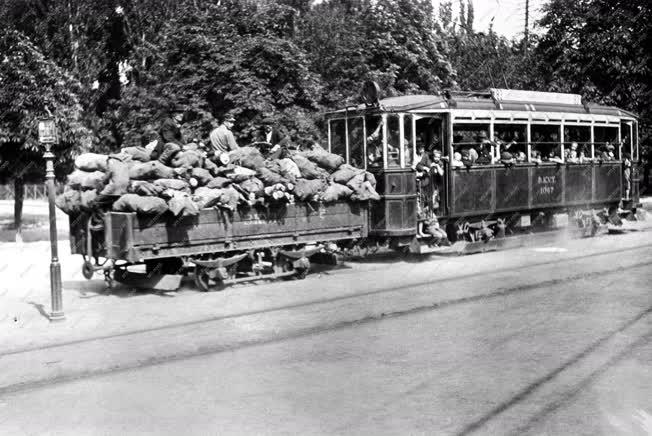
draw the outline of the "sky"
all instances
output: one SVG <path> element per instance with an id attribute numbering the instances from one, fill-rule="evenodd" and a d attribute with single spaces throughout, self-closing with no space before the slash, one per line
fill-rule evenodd
<path id="1" fill-rule="evenodd" d="M 487 31 L 493 18 L 494 31 L 511 39 L 513 37 L 522 37 L 524 31 L 525 15 L 525 8 L 526 0 L 472 0 L 474 7 L 474 27 L 476 31 Z M 535 20 L 541 17 L 540 8 L 547 0 L 529 0 L 529 13 L 530 31 L 532 31 Z M 459 12 L 459 1 L 453 0 L 453 12 L 455 18 Z M 436 10 L 438 10 L 439 0 L 433 0 Z"/>

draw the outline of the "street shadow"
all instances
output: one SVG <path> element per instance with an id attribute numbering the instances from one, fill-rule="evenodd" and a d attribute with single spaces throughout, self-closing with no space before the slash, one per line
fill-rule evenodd
<path id="1" fill-rule="evenodd" d="M 82 299 L 87 299 L 105 297 L 110 297 L 129 298 L 146 295 L 154 295 L 165 298 L 174 298 L 179 292 L 189 290 L 184 285 L 183 279 L 181 285 L 176 291 L 141 288 L 117 282 L 114 282 L 111 288 L 107 287 L 105 281 L 95 280 L 70 280 L 63 282 L 63 287 L 77 292 Z"/>
<path id="2" fill-rule="evenodd" d="M 50 317 L 43 304 L 38 303 L 31 301 L 30 301 L 26 303 L 34 307 L 40 314 L 42 316 L 48 320 L 50 319 Z"/>

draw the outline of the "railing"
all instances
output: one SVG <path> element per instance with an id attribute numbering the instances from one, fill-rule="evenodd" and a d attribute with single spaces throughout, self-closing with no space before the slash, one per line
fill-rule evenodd
<path id="1" fill-rule="evenodd" d="M 45 184 L 25 184 L 24 199 L 26 200 L 47 200 L 47 188 Z M 13 184 L 6 184 L 4 185 L 0 184 L 0 200 L 15 200 L 15 190 Z M 57 193 L 61 192 L 63 188 L 63 185 L 57 185 L 56 187 Z"/>

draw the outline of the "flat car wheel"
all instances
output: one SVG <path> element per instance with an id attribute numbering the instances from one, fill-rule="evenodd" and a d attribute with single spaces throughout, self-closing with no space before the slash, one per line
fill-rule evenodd
<path id="1" fill-rule="evenodd" d="M 220 291 L 224 289 L 224 283 L 219 279 L 212 279 L 210 276 L 209 269 L 199 266 L 195 266 L 194 280 L 197 288 L 203 292 Z"/>

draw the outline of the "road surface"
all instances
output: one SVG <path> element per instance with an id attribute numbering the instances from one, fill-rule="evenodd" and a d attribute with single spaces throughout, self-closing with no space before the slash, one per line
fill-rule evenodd
<path id="1" fill-rule="evenodd" d="M 357 321 L 333 321 L 291 335 L 291 327 L 342 302 L 324 302 L 290 318 L 285 314 L 254 314 L 242 322 L 231 321 L 243 337 L 255 336 L 275 323 L 276 334 L 264 340 L 245 341 L 183 355 L 81 374 L 74 377 L 0 391 L 0 434 L 298 434 L 587 435 L 652 435 L 652 234 L 629 236 L 629 245 L 620 248 L 618 239 L 594 252 L 586 251 L 586 241 L 570 241 L 562 247 L 538 247 L 464 257 L 463 262 L 480 263 L 496 262 L 495 269 L 470 277 L 462 272 L 438 283 L 436 277 L 427 285 L 409 282 L 422 269 L 465 264 L 438 259 L 420 263 L 387 263 L 384 273 L 364 271 L 348 276 L 351 283 L 359 277 L 370 285 L 370 276 L 386 277 L 386 289 L 398 298 L 386 316 L 359 316 Z M 438 303 L 404 306 L 398 303 L 413 300 L 425 290 L 447 296 Z M 127 355 L 156 345 L 150 337 L 118 350 Z M 539 253 L 556 253 L 577 252 L 565 260 L 540 262 Z M 228 334 L 220 329 L 205 332 L 210 325 L 194 324 L 198 336 L 210 334 L 217 340 Z M 336 274 L 319 278 L 319 286 L 341 286 Z M 364 298 L 388 301 L 380 286 L 366 293 Z M 83 353 L 83 344 L 71 344 L 67 354 Z M 257 288 L 242 288 L 240 292 L 263 290 L 267 284 Z M 397 289 L 402 276 L 406 285 Z"/>

